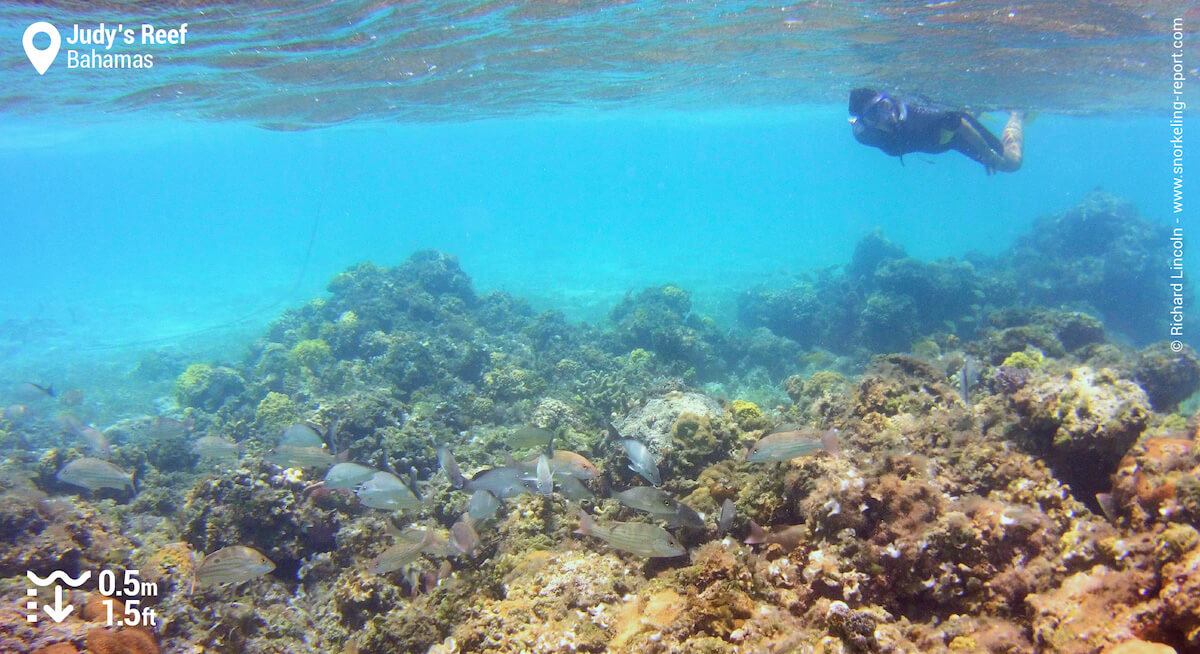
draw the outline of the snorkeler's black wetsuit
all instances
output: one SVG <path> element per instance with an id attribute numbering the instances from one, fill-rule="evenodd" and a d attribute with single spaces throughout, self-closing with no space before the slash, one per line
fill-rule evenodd
<path id="1" fill-rule="evenodd" d="M 888 125 L 890 130 L 877 127 L 868 120 L 858 119 L 853 124 L 853 136 L 862 144 L 879 148 L 888 155 L 902 157 L 906 153 L 919 152 L 938 154 L 951 149 L 960 152 L 975 161 L 986 165 L 985 153 L 979 152 L 977 147 L 965 139 L 960 130 L 963 120 L 972 126 L 996 153 L 1003 152 L 1003 144 L 971 115 L 961 111 L 937 110 L 911 105 L 905 105 L 898 119 Z"/>

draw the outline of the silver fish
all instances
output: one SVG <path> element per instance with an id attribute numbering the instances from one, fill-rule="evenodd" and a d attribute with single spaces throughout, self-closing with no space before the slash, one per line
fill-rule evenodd
<path id="1" fill-rule="evenodd" d="M 633 439 L 623 438 L 618 441 L 625 450 L 630 462 L 629 468 L 640 475 L 655 486 L 661 485 L 661 477 L 653 455 L 645 445 L 639 441 Z"/>
<path id="2" fill-rule="evenodd" d="M 356 494 L 361 504 L 373 508 L 388 510 L 401 510 L 418 506 L 422 503 L 403 481 L 391 473 L 383 471 L 378 471 L 356 488 Z"/>
<path id="3" fill-rule="evenodd" d="M 91 457 L 85 457 L 72 461 L 67 464 L 57 473 L 56 478 L 61 482 L 85 488 L 93 492 L 102 488 L 108 488 L 118 490 L 123 490 L 127 488 L 133 491 L 133 475 L 125 472 L 120 468 L 110 462 Z"/>
<path id="4" fill-rule="evenodd" d="M 477 490 L 472 494 L 468 504 L 468 512 L 470 516 L 478 522 L 480 522 L 490 519 L 495 516 L 501 505 L 500 500 L 490 492 L 486 490 Z"/>
<path id="5" fill-rule="evenodd" d="M 726 498 L 722 503 L 717 524 L 718 535 L 723 534 L 727 532 L 731 526 L 736 516 L 736 508 L 734 504 L 730 499 Z"/>
<path id="6" fill-rule="evenodd" d="M 578 502 L 593 499 L 594 495 L 586 485 L 576 477 L 568 475 L 559 479 L 560 491 L 567 499 Z"/>
<path id="7" fill-rule="evenodd" d="M 961 367 L 958 374 L 959 388 L 962 399 L 964 403 L 969 409 L 973 406 L 970 398 L 971 390 L 978 381 L 979 371 L 979 365 L 972 356 L 965 356 Z"/>
<path id="8" fill-rule="evenodd" d="M 684 526 L 692 528 L 703 528 L 704 524 L 699 515 L 691 508 L 672 497 L 668 493 L 652 487 L 640 486 L 612 494 L 622 505 L 648 513 L 655 517 L 668 521 L 669 526 Z"/>
<path id="9" fill-rule="evenodd" d="M 580 528 L 574 533 L 593 536 L 601 539 L 616 549 L 647 557 L 673 557 L 682 555 L 687 551 L 671 534 L 661 527 L 647 523 L 635 522 L 618 522 L 603 526 L 599 525 L 585 512 L 580 510 Z"/>
<path id="10" fill-rule="evenodd" d="M 506 440 L 509 446 L 514 449 L 543 448 L 549 445 L 554 440 L 554 432 L 534 426 L 527 425 L 519 428 Z"/>
<path id="11" fill-rule="evenodd" d="M 437 447 L 437 455 L 440 466 L 445 471 L 453 486 L 460 489 L 464 487 L 466 483 L 461 471 L 453 454 L 446 446 L 442 445 Z"/>
<path id="12" fill-rule="evenodd" d="M 169 439 L 181 436 L 189 431 L 192 427 L 191 420 L 183 421 L 169 417 L 159 416 L 152 421 L 149 427 L 148 433 L 151 437 Z"/>
<path id="13" fill-rule="evenodd" d="M 427 529 L 421 539 L 415 543 L 403 541 L 391 546 L 372 561 L 370 571 L 375 574 L 385 574 L 402 568 L 416 561 L 432 541 L 433 532 Z"/>
<path id="14" fill-rule="evenodd" d="M 21 424 L 32 417 L 34 412 L 25 405 L 21 404 L 14 404 L 5 408 L 3 412 L 3 417 L 7 420 L 16 424 Z"/>
<path id="15" fill-rule="evenodd" d="M 202 459 L 237 460 L 240 452 L 240 447 L 238 443 L 226 438 L 214 435 L 206 435 L 194 441 L 191 451 Z"/>
<path id="16" fill-rule="evenodd" d="M 350 489 L 355 488 L 372 477 L 378 471 L 373 468 L 361 464 L 348 462 L 335 464 L 327 472 L 324 478 L 324 488 L 329 489 Z"/>
<path id="17" fill-rule="evenodd" d="M 18 393 L 21 398 L 28 400 L 33 400 L 40 399 L 47 397 L 52 399 L 57 397 L 52 384 L 48 386 L 44 386 L 31 382 L 24 382 L 18 388 Z"/>
<path id="18" fill-rule="evenodd" d="M 550 469 L 549 459 L 544 453 L 538 457 L 536 468 L 536 485 L 538 493 L 547 497 L 552 494 L 554 485 Z"/>
<path id="19" fill-rule="evenodd" d="M 284 431 L 278 443 L 281 446 L 306 447 L 324 447 L 324 442 L 318 433 L 307 425 L 298 423 L 290 426 Z"/>
<path id="20" fill-rule="evenodd" d="M 242 583 L 271 572 L 275 569 L 275 564 L 260 552 L 252 548 L 240 545 L 234 545 L 217 551 L 205 556 L 196 569 L 195 576 L 197 582 L 203 584 Z"/>
<path id="21" fill-rule="evenodd" d="M 463 488 L 468 491 L 487 490 L 501 500 L 514 497 L 528 491 L 524 478 L 525 476 L 521 470 L 511 467 L 501 467 L 482 470 L 470 480 L 465 481 Z"/>
<path id="22" fill-rule="evenodd" d="M 464 513 L 454 525 L 450 528 L 450 542 L 458 551 L 469 556 L 480 547 L 481 543 L 477 532 L 474 526 L 474 522 L 469 513 Z"/>
<path id="23" fill-rule="evenodd" d="M 806 428 L 801 430 L 782 431 L 769 434 L 758 441 L 748 451 L 745 459 L 747 462 L 760 463 L 785 461 L 822 450 L 834 454 L 838 452 L 837 429 L 820 430 L 815 428 Z"/>
<path id="24" fill-rule="evenodd" d="M 111 454 L 111 450 L 109 442 L 105 434 L 101 431 L 89 425 L 81 425 L 76 431 L 77 435 L 84 439 L 88 444 L 90 450 L 96 457 L 107 459 Z"/>
<path id="25" fill-rule="evenodd" d="M 267 457 L 267 461 L 285 468 L 327 468 L 333 465 L 336 458 L 322 446 L 303 446 L 281 445 L 276 448 L 275 452 Z"/>
<path id="26" fill-rule="evenodd" d="M 403 529 L 389 528 L 388 533 L 394 537 L 398 544 L 413 545 L 422 542 L 426 543 L 423 552 L 438 556 L 448 556 L 458 553 L 449 542 L 448 532 L 429 528 L 410 526 Z"/>

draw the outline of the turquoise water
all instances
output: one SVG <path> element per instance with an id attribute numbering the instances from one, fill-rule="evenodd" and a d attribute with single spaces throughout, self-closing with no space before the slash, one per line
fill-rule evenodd
<path id="1" fill-rule="evenodd" d="M 1190 210 L 1172 211 L 1171 31 L 1190 44 L 1200 17 L 1195 4 L 1143 2 L 505 2 L 134 2 L 60 0 L 0 5 L 0 542 L 0 651 L 35 651 L 33 642 L 101 652 L 104 635 L 157 640 L 167 652 L 578 651 L 787 651 L 844 644 L 855 651 L 1066 651 L 1086 639 L 1137 635 L 1200 647 L 1200 611 L 1173 603 L 1196 592 L 1196 412 L 1200 377 L 1187 287 L 1183 335 L 1168 332 L 1173 226 L 1191 238 Z M 1028 112 L 1021 170 L 994 175 L 958 152 L 893 158 L 854 140 L 846 96 L 865 85 L 974 115 L 999 134 L 1011 108 Z M 99 569 L 101 562 L 155 573 L 163 629 L 98 631 L 72 617 L 58 634 L 21 615 L 26 571 Z M 155 59 L 151 70 L 72 70 L 64 53 L 41 75 L 26 61 L 25 28 L 46 19 L 68 39 L 75 25 L 189 27 L 186 43 L 76 47 Z M 674 525 L 681 500 L 695 503 L 686 528 L 617 527 L 636 507 Z M 622 510 L 609 492 L 662 485 Z M 1178 76 L 1200 77 L 1189 52 Z"/>
<path id="2" fill-rule="evenodd" d="M 1041 215 L 1061 212 L 1098 186 L 1131 201 L 1152 220 L 1169 220 L 1166 75 L 1153 72 L 1165 59 L 1171 5 L 1146 6 L 1141 14 L 1094 3 L 1075 11 L 1043 5 L 922 3 L 769 6 L 752 3 L 583 3 L 427 3 L 399 8 L 363 3 L 175 7 L 169 11 L 64 3 L 36 10 L 13 5 L 0 12 L 0 34 L 12 45 L 32 19 L 71 22 L 189 23 L 192 42 L 178 46 L 125 47 L 159 57 L 152 71 L 83 71 L 56 65 L 39 78 L 17 48 L 1 52 L 0 191 L 5 198 L 0 317 L 10 327 L 0 350 L 12 378 L 63 378 L 102 363 L 117 370 L 158 347 L 228 358 L 283 309 L 320 294 L 329 277 L 355 261 L 396 264 L 418 248 L 436 248 L 458 255 L 480 289 L 504 289 L 578 320 L 600 321 L 625 292 L 668 281 L 692 290 L 699 311 L 729 321 L 735 295 L 758 284 L 785 284 L 799 273 L 847 262 L 856 241 L 876 226 L 921 259 L 1000 252 Z M 1027 162 L 1019 174 L 989 177 L 962 156 L 909 156 L 904 164 L 853 142 L 843 102 L 850 87 L 881 82 L 953 106 L 1036 108 L 1044 113 L 1027 131 Z"/>
<path id="3" fill-rule="evenodd" d="M 691 289 L 702 312 L 729 319 L 732 297 L 756 284 L 786 284 L 795 274 L 848 261 L 856 241 L 877 226 L 919 258 L 958 257 L 971 250 L 994 254 L 1009 246 L 1039 215 L 1061 212 L 1097 186 L 1128 199 L 1147 217 L 1166 221 L 1170 191 L 1161 118 L 1136 116 L 1125 119 L 1044 116 L 1027 130 L 1027 163 L 1018 174 L 987 177 L 977 164 L 957 155 L 907 157 L 905 164 L 853 142 L 839 105 L 784 110 L 686 114 L 638 113 L 483 121 L 461 124 L 343 126 L 302 133 L 278 133 L 247 126 L 161 120 L 60 131 L 25 119 L 5 130 L 17 136 L 0 153 L 0 188 L 8 201 L 0 316 L 34 323 L 28 346 L 7 352 L 24 374 L 58 377 L 55 367 L 84 350 L 88 359 L 136 359 L 155 347 L 182 346 L 229 355 L 231 344 L 251 339 L 281 310 L 320 294 L 331 275 L 360 260 L 393 266 L 421 247 L 455 253 L 481 289 L 504 289 L 576 319 L 601 320 L 626 291 L 669 282 Z"/>

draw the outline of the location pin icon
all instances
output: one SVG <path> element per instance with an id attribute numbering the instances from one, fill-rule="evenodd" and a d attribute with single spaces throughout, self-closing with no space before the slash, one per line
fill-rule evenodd
<path id="1" fill-rule="evenodd" d="M 31 24 L 24 33 L 23 42 L 24 50 L 32 64 L 40 75 L 44 75 L 55 59 L 60 49 L 61 38 L 57 29 L 50 22 L 41 21 Z M 46 34 L 50 39 L 50 45 L 45 49 L 39 49 L 34 46 L 34 38 L 39 34 Z"/>

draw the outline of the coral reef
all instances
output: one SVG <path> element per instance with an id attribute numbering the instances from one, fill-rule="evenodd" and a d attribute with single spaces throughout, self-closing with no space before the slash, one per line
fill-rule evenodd
<path id="1" fill-rule="evenodd" d="M 1021 428 L 1037 449 L 1044 452 L 1058 473 L 1074 487 L 1085 493 L 1094 494 L 1107 485 L 1106 480 L 1116 469 L 1116 464 L 1144 431 L 1151 411 L 1146 394 L 1135 383 L 1117 377 L 1113 371 L 1106 369 L 1098 371 L 1082 365 L 1062 375 L 1034 377 L 1011 397 Z"/>
<path id="2" fill-rule="evenodd" d="M 1141 343 L 1149 332 L 1134 316 L 1155 293 L 1140 282 L 1157 229 L 1106 198 L 1094 195 L 995 259 L 917 261 L 878 232 L 863 238 L 845 269 L 819 271 L 786 288 L 752 290 L 738 304 L 740 328 L 727 329 L 695 312 L 689 292 L 671 284 L 629 293 L 600 325 L 575 324 L 501 292 L 477 295 L 455 257 L 427 250 L 392 268 L 360 263 L 332 279 L 328 296 L 283 313 L 239 364 L 187 366 L 153 416 L 122 416 L 95 432 L 110 440 L 112 463 L 137 475 L 136 495 L 69 491 L 54 478 L 63 465 L 85 455 L 79 418 L 54 422 L 25 407 L 0 420 L 0 443 L 31 450 L 0 469 L 0 586 L 6 598 L 21 599 L 25 573 L 137 566 L 159 591 L 155 606 L 166 620 L 157 632 L 112 628 L 73 617 L 53 629 L 33 630 L 11 606 L 0 611 L 0 648 L 5 651 L 176 652 L 851 652 L 1200 651 L 1200 418 L 1171 414 L 1200 387 L 1200 362 L 1193 351 L 1154 344 L 1139 351 L 1109 336 L 1115 330 Z M 574 535 L 581 508 L 601 523 L 662 523 L 609 497 L 646 481 L 634 472 L 608 425 L 649 447 L 663 479 L 658 489 L 704 514 L 704 525 L 672 528 L 688 555 L 650 560 Z M 437 460 L 439 445 L 452 451 L 465 477 L 537 454 L 553 433 L 553 448 L 586 457 L 600 469 L 570 492 L 561 473 L 542 491 L 506 496 L 493 518 L 463 521 L 474 488 L 456 488 Z M 366 508 L 351 490 L 322 485 L 323 470 L 282 468 L 270 454 L 284 429 L 299 422 L 314 427 L 332 456 L 391 472 L 419 501 L 400 512 Z M 746 448 L 774 428 L 790 425 L 835 430 L 841 447 L 773 463 L 747 462 Z M 241 584 L 192 586 L 201 556 L 231 545 L 256 548 L 276 565 L 273 572 Z M 202 433 L 238 443 L 238 459 L 199 461 L 191 446 Z M 377 575 L 372 560 L 415 535 L 420 546 Z M 1052 261 L 1047 252 L 1067 238 L 1085 238 L 1078 254 Z M 147 361 L 146 375 L 180 370 L 180 361 Z M 1122 298 L 1102 298 L 1100 282 L 1115 284 Z M 95 616 L 94 595 L 79 613 Z"/>
<path id="3" fill-rule="evenodd" d="M 989 271 L 1021 280 L 1023 300 L 1034 305 L 1052 307 L 1085 302 L 1101 314 L 1107 326 L 1144 344 L 1166 333 L 1166 316 L 1163 307 L 1170 306 L 1169 287 L 1159 281 L 1162 264 L 1161 244 L 1168 241 L 1169 229 L 1165 224 L 1153 223 L 1141 217 L 1133 206 L 1106 193 L 1098 191 L 1090 194 L 1078 205 L 1058 215 L 1039 218 L 1032 227 L 1003 258 L 1002 264 Z M 1160 321 L 1145 319 L 1163 313 Z"/>
<path id="4" fill-rule="evenodd" d="M 1134 377 L 1148 396 L 1155 410 L 1164 412 L 1174 410 L 1179 403 L 1200 389 L 1200 359 L 1192 348 L 1185 346 L 1178 352 L 1174 351 L 1168 343 L 1162 342 L 1147 347 L 1140 351 L 1134 370 Z"/>
<path id="5" fill-rule="evenodd" d="M 192 364 L 175 381 L 175 395 L 180 406 L 200 408 L 209 411 L 216 411 L 227 399 L 243 392 L 245 384 L 240 374 L 227 366 L 215 367 L 204 364 Z"/>

